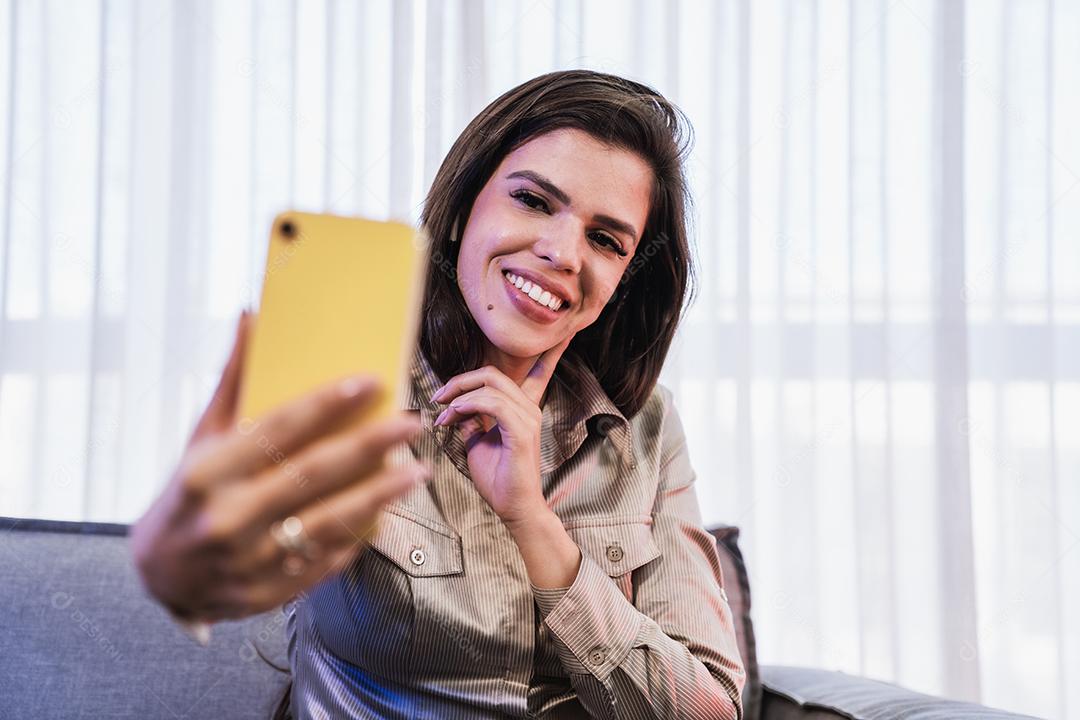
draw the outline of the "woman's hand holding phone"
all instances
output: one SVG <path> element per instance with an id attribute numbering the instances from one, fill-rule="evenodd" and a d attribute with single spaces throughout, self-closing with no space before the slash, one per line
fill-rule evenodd
<path id="1" fill-rule="evenodd" d="M 391 446 L 414 437 L 420 429 L 418 418 L 403 414 L 334 433 L 331 428 L 344 417 L 376 402 L 381 391 L 373 377 L 355 376 L 327 384 L 250 422 L 237 423 L 237 405 L 243 358 L 252 320 L 245 312 L 239 322 L 234 347 L 214 395 L 198 423 L 166 489 L 131 530 L 131 548 L 146 589 L 181 617 L 210 621 L 243 617 L 274 608 L 343 567 L 361 547 L 365 528 L 373 527 L 382 506 L 424 482 L 429 472 L 419 464 L 393 468 L 383 462 Z M 310 548 L 317 549 L 293 575 L 284 571 L 288 553 L 270 529 L 290 515 L 299 518 Z"/>

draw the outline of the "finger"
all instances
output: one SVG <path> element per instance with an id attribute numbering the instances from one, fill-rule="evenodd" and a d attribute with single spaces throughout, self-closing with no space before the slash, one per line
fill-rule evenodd
<path id="1" fill-rule="evenodd" d="M 270 466 L 287 464 L 293 454 L 315 439 L 336 430 L 342 422 L 359 417 L 377 401 L 383 390 L 376 377 L 368 375 L 356 375 L 324 384 L 319 388 L 267 413 L 254 421 L 243 419 L 215 446 L 192 457 L 190 466 L 183 469 L 187 490 L 198 491 L 231 479 L 250 477 Z"/>
<path id="2" fill-rule="evenodd" d="M 494 366 L 489 365 L 453 377 L 432 396 L 432 401 L 442 404 L 448 404 L 454 399 L 464 393 L 487 386 L 495 388 L 522 403 L 531 402 L 516 383 Z"/>
<path id="3" fill-rule="evenodd" d="M 349 546 L 328 554 L 306 566 L 299 576 L 291 576 L 285 573 L 280 560 L 275 568 L 257 582 L 246 585 L 238 595 L 242 598 L 244 613 L 234 616 L 238 619 L 274 609 L 307 590 L 345 570 L 365 548 L 365 544 L 357 542 Z"/>
<path id="4" fill-rule="evenodd" d="M 267 521 L 292 514 L 318 499 L 331 496 L 347 485 L 368 483 L 368 476 L 384 468 L 387 452 L 398 443 L 412 439 L 420 430 L 420 419 L 406 413 L 393 418 L 368 425 L 356 430 L 336 435 L 314 444 L 298 455 L 286 466 L 278 466 L 259 479 L 250 505 L 259 509 L 257 519 Z"/>
<path id="5" fill-rule="evenodd" d="M 285 554 L 279 547 L 274 563 L 261 567 L 258 573 L 232 574 L 228 585 L 219 587 L 215 604 L 205 606 L 198 615 L 211 621 L 236 620 L 276 608 L 308 589 L 331 577 L 348 565 L 364 547 L 363 543 L 355 543 L 350 546 L 325 554 L 303 566 L 300 575 L 290 575 L 285 571 Z"/>
<path id="6" fill-rule="evenodd" d="M 438 424 L 451 425 L 471 416 L 481 414 L 489 415 L 495 418 L 501 430 L 511 437 L 519 437 L 524 435 L 524 425 L 527 421 L 523 407 L 508 400 L 504 394 L 491 388 L 485 387 L 465 394 L 455 399 L 444 412 L 445 417 Z M 533 412 L 540 413 L 539 408 L 533 405 Z"/>
<path id="7" fill-rule="evenodd" d="M 522 383 L 521 388 L 525 395 L 535 404 L 539 406 L 550 381 L 564 352 L 574 337 L 573 333 L 558 344 L 542 353 Z"/>
<path id="8" fill-rule="evenodd" d="M 325 548 L 334 549 L 368 539 L 374 530 L 377 517 L 386 504 L 422 486 L 431 474 L 419 464 L 410 466 L 390 468 L 371 478 L 369 482 L 345 489 L 324 501 L 318 501 L 301 512 L 306 516 L 305 525 L 311 538 Z"/>
<path id="9" fill-rule="evenodd" d="M 450 427 L 471 419 L 487 427 L 487 416 L 466 407 L 470 400 L 474 400 L 482 396 L 493 398 L 497 398 L 500 406 L 506 401 L 506 395 L 499 390 L 486 386 L 481 387 L 464 393 L 455 397 L 450 402 L 434 420 L 433 425 Z M 499 413 L 506 420 L 507 410 L 502 408 Z M 499 417 L 493 414 L 489 416 L 496 422 L 500 421 Z"/>
<path id="10" fill-rule="evenodd" d="M 191 435 L 189 442 L 194 442 L 202 439 L 208 435 L 225 431 L 231 427 L 239 393 L 240 378 L 251 324 L 251 314 L 245 309 L 241 313 L 237 322 L 232 350 L 220 377 L 218 384 L 206 408 Z"/>
<path id="11" fill-rule="evenodd" d="M 496 424 L 488 416 L 478 415 L 465 420 L 457 425 L 458 430 L 464 446 L 467 453 L 471 453 L 473 447 L 485 437 Z"/>
<path id="12" fill-rule="evenodd" d="M 377 519 L 384 505 L 418 487 L 429 474 L 420 465 L 389 469 L 374 476 L 365 483 L 345 489 L 325 500 L 317 500 L 296 513 L 309 540 L 316 544 L 319 561 L 338 554 L 344 549 L 354 548 L 360 543 L 367 540 L 376 528 Z M 272 537 L 268 528 L 253 544 L 253 552 L 233 570 L 240 578 L 277 578 L 282 572 L 285 552 Z"/>

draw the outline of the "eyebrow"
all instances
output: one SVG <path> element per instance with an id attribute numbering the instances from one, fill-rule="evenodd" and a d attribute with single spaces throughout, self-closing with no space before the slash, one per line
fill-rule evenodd
<path id="1" fill-rule="evenodd" d="M 505 179 L 523 178 L 532 182 L 542 188 L 561 203 L 568 206 L 572 204 L 570 197 L 550 180 L 532 170 L 518 170 L 507 175 Z M 617 232 L 629 235 L 636 243 L 637 239 L 636 230 L 631 224 L 605 214 L 595 214 L 592 219 Z"/>

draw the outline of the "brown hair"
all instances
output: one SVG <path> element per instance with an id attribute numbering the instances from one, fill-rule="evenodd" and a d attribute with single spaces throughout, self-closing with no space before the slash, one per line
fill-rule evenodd
<path id="1" fill-rule="evenodd" d="M 636 153 L 653 168 L 654 184 L 648 217 L 636 250 L 611 300 L 593 324 L 578 332 L 563 355 L 558 373 L 573 385 L 583 370 L 591 371 L 627 419 L 639 411 L 653 391 L 684 308 L 692 296 L 693 267 L 688 248 L 686 217 L 689 198 L 682 164 L 690 141 L 689 124 L 680 110 L 652 88 L 617 76 L 584 69 L 543 74 L 506 92 L 481 111 L 457 138 L 436 174 L 420 218 L 431 239 L 431 248 L 420 332 L 420 347 L 442 380 L 479 367 L 483 361 L 484 336 L 469 311 L 456 280 L 459 239 L 479 193 L 506 155 L 532 138 L 555 129 L 578 128 L 608 145 Z"/>

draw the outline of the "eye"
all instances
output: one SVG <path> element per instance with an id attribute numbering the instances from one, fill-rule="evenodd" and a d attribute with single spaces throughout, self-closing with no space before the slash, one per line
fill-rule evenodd
<path id="1" fill-rule="evenodd" d="M 608 246 L 621 257 L 626 257 L 628 254 L 614 238 L 606 233 L 597 231 L 590 234 L 600 244 Z"/>
<path id="2" fill-rule="evenodd" d="M 537 210 L 548 211 L 547 203 L 539 196 L 527 190 L 521 189 L 510 193 L 510 195 L 524 205 L 532 209 Z"/>
<path id="3" fill-rule="evenodd" d="M 520 189 L 511 191 L 510 196 L 526 207 L 546 213 L 550 212 L 547 202 L 540 196 L 526 189 Z M 622 248 L 621 244 L 610 235 L 599 231 L 595 231 L 589 235 L 600 245 L 608 247 L 621 257 L 625 257 L 629 254 Z"/>

